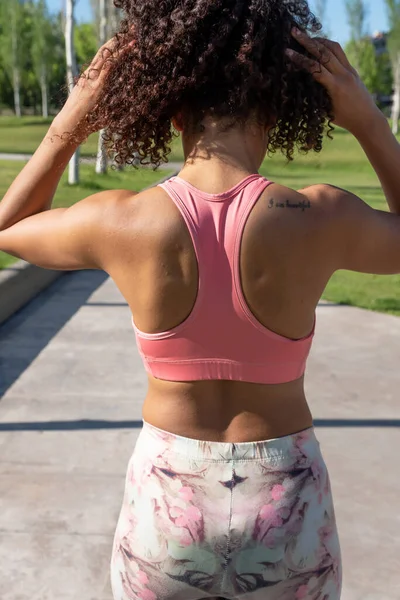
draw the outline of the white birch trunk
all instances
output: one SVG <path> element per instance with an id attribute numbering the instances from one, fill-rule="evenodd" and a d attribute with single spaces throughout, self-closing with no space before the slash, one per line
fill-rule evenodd
<path id="1" fill-rule="evenodd" d="M 70 94 L 74 86 L 74 78 L 78 73 L 74 49 L 74 6 L 75 0 L 66 0 L 66 13 L 65 32 L 66 54 L 67 78 L 69 92 Z M 68 184 L 73 185 L 79 183 L 79 147 L 72 157 L 69 163 L 68 174 Z"/>
<path id="2" fill-rule="evenodd" d="M 20 74 L 18 66 L 13 66 L 13 84 L 14 100 L 14 104 L 15 114 L 18 118 L 22 116 L 21 108 L 20 93 Z"/>
<path id="3" fill-rule="evenodd" d="M 399 130 L 400 104 L 400 53 L 398 53 L 396 59 L 394 71 L 394 92 L 393 99 L 391 116 L 392 122 L 392 132 L 396 135 Z"/>
<path id="4" fill-rule="evenodd" d="M 42 108 L 42 116 L 46 118 L 48 117 L 48 99 L 47 78 L 46 67 L 43 63 L 41 70 L 40 83 L 41 90 Z"/>
<path id="5" fill-rule="evenodd" d="M 112 0 L 108 0 L 107 10 L 108 8 L 107 25 L 107 37 L 108 39 L 114 36 L 117 31 L 118 31 L 121 19 L 121 14 L 120 9 L 116 8 Z"/>
<path id="6" fill-rule="evenodd" d="M 106 173 L 107 169 L 107 155 L 105 146 L 104 141 L 104 130 L 99 131 L 98 143 L 98 147 L 95 171 L 98 174 L 102 174 Z M 99 29 L 99 43 L 101 47 L 108 40 L 106 39 L 108 26 L 107 19 L 107 9 L 106 0 L 99 0 L 99 14 L 100 18 Z"/>
<path id="7" fill-rule="evenodd" d="M 121 20 L 121 14 L 120 10 L 116 8 L 112 0 L 107 0 L 107 34 L 106 36 L 108 40 L 115 35 L 119 28 Z M 123 171 L 125 167 L 123 164 L 117 164 L 113 157 L 112 164 L 114 169 L 118 171 Z"/>
<path id="8" fill-rule="evenodd" d="M 107 172 L 107 155 L 103 137 L 105 133 L 105 129 L 101 129 L 99 133 L 98 142 L 98 146 L 96 162 L 95 171 L 98 174 L 103 174 Z"/>
<path id="9" fill-rule="evenodd" d="M 20 72 L 18 58 L 18 49 L 17 12 L 17 7 L 11 8 L 11 34 L 12 56 L 12 61 L 13 83 L 14 103 L 15 113 L 17 117 L 21 117 L 20 85 Z"/>

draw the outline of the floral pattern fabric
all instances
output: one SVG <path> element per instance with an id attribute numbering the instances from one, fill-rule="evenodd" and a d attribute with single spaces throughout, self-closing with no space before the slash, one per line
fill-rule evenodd
<path id="1" fill-rule="evenodd" d="M 128 466 L 124 497 L 115 535 L 111 561 L 111 578 L 114 600 L 197 600 L 214 597 L 243 600 L 339 600 L 341 587 L 341 558 L 328 473 L 313 428 L 293 435 L 266 441 L 234 444 L 198 441 L 168 433 L 145 423 Z"/>

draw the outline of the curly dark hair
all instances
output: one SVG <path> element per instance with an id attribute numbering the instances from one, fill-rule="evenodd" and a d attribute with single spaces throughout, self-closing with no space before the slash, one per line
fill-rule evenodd
<path id="1" fill-rule="evenodd" d="M 302 151 L 320 151 L 326 126 L 332 127 L 332 104 L 327 91 L 307 72 L 296 67 L 284 52 L 289 47 L 305 53 L 290 34 L 294 26 L 313 34 L 321 29 L 320 23 L 311 12 L 307 0 L 114 0 L 117 7 L 123 9 L 124 17 L 117 35 L 117 51 L 134 39 L 135 43 L 111 67 L 102 98 L 88 119 L 92 124 L 99 120 L 107 128 L 106 145 L 119 163 L 134 164 L 138 156 L 141 164 L 159 164 L 167 161 L 171 143 L 176 134 L 170 120 L 179 113 L 184 116 L 184 128 L 202 132 L 202 120 L 207 114 L 228 122 L 228 127 L 239 123 L 244 124 L 254 115 L 258 122 L 270 127 L 268 153 L 280 150 L 291 161 L 296 146 Z"/>

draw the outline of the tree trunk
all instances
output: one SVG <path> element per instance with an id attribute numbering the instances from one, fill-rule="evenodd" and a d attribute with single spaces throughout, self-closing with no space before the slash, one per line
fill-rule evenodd
<path id="1" fill-rule="evenodd" d="M 66 54 L 67 78 L 69 92 L 70 94 L 74 86 L 74 79 L 78 73 L 74 49 L 74 6 L 75 0 L 66 0 L 66 13 L 65 32 Z M 79 183 L 79 147 L 69 162 L 68 177 L 68 183 L 71 185 Z"/>
<path id="2" fill-rule="evenodd" d="M 79 183 L 79 166 L 80 148 L 78 148 L 72 157 L 69 163 L 68 172 L 68 184 L 71 185 L 75 185 Z"/>
<path id="3" fill-rule="evenodd" d="M 42 105 L 42 116 L 46 118 L 48 117 L 48 98 L 47 81 L 47 77 L 46 68 L 44 64 L 42 66 L 40 80 L 41 93 Z"/>
<path id="4" fill-rule="evenodd" d="M 394 71 L 394 92 L 393 99 L 391 116 L 392 122 L 392 132 L 396 135 L 398 132 L 399 128 L 400 104 L 400 53 L 398 53 L 396 59 Z"/>
<path id="5" fill-rule="evenodd" d="M 105 146 L 104 141 L 104 137 L 105 130 L 103 129 L 99 132 L 98 143 L 98 147 L 96 163 L 95 170 L 97 174 L 105 174 L 107 171 L 107 155 Z"/>
<path id="6" fill-rule="evenodd" d="M 103 174 L 107 172 L 107 155 L 104 143 L 104 130 L 99 131 L 98 147 L 96 163 L 95 170 L 97 174 Z M 108 16 L 106 0 L 99 0 L 99 14 L 100 18 L 99 29 L 99 42 L 100 46 L 106 43 L 107 39 L 107 16 Z"/>
<path id="7" fill-rule="evenodd" d="M 114 36 L 117 31 L 118 31 L 121 19 L 120 10 L 116 8 L 113 2 L 109 0 L 108 11 L 109 11 L 107 21 L 107 37 L 108 39 Z"/>
<path id="8" fill-rule="evenodd" d="M 17 12 L 17 7 L 13 7 L 11 14 L 11 35 L 12 57 L 12 65 L 13 83 L 14 103 L 15 113 L 17 117 L 21 117 L 20 85 L 20 71 L 18 57 L 18 41 Z"/>
<path id="9" fill-rule="evenodd" d="M 13 69 L 13 83 L 14 101 L 15 115 L 20 118 L 22 114 L 21 111 L 20 88 L 20 74 L 18 66 L 14 66 Z"/>

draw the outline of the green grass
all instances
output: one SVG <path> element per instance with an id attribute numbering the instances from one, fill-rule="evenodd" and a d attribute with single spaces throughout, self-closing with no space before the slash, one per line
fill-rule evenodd
<path id="1" fill-rule="evenodd" d="M 89 195 L 103 190 L 116 189 L 130 189 L 134 191 L 139 191 L 144 188 L 157 182 L 169 173 L 168 171 L 161 171 L 155 172 L 148 169 L 142 169 L 136 170 L 132 168 L 128 168 L 122 172 L 111 170 L 105 175 L 96 175 L 92 165 L 81 165 L 80 169 L 81 183 L 76 186 L 69 186 L 67 183 L 67 175 L 65 172 L 56 193 L 53 206 L 56 207 L 64 207 L 69 206 Z M 0 161 L 0 198 L 2 197 L 15 177 L 24 166 L 24 162 L 4 161 Z M 0 269 L 12 264 L 16 259 L 7 254 L 0 252 Z"/>
<path id="2" fill-rule="evenodd" d="M 53 118 L 45 119 L 41 117 L 24 117 L 20 119 L 13 117 L 0 117 L 0 153 L 32 153 L 36 150 L 43 138 Z M 95 156 L 97 151 L 97 134 L 93 134 L 81 148 L 81 152 L 82 156 Z"/>
<path id="3" fill-rule="evenodd" d="M 330 183 L 349 190 L 358 195 L 375 208 L 385 210 L 387 206 L 377 178 L 357 142 L 351 135 L 342 130 L 335 130 L 333 141 L 326 139 L 322 153 L 296 157 L 294 162 L 287 164 L 284 158 L 278 154 L 265 160 L 260 171 L 270 179 L 296 189 L 317 183 Z M 376 276 L 343 271 L 335 274 L 328 285 L 323 296 L 327 300 L 400 315 L 400 275 L 392 276 Z M 39 118 L 25 118 L 21 121 L 14 118 L 0 117 L 0 152 L 33 152 L 43 137 L 50 121 Z M 140 182 L 137 188 L 133 187 L 132 181 L 139 182 L 139 175 L 135 173 L 131 175 L 114 173 L 103 178 L 93 174 L 93 167 L 82 166 L 82 175 L 84 185 L 72 189 L 67 187 L 64 179 L 58 192 L 57 199 L 79 199 L 99 189 L 117 187 L 129 187 L 136 189 L 148 185 Z M 0 163 L 0 198 L 20 167 L 20 164 Z M 173 161 L 183 160 L 180 139 L 175 139 L 169 159 Z M 96 151 L 96 137 L 93 136 L 83 148 L 83 155 L 94 155 Z M 153 177 L 154 173 L 146 171 L 143 176 Z M 154 178 L 161 178 L 162 174 L 156 174 Z"/>

